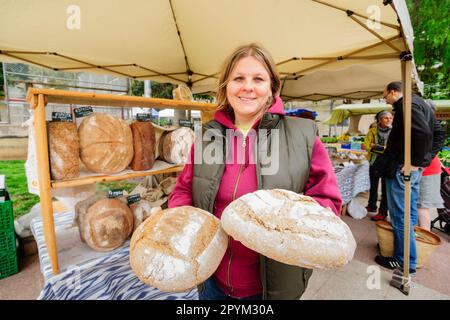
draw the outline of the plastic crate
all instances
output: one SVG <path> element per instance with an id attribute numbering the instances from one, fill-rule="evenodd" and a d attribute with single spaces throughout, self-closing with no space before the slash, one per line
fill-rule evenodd
<path id="1" fill-rule="evenodd" d="M 10 199 L 8 192 L 6 192 L 5 198 L 5 202 L 0 202 L 0 230 L 8 230 L 12 228 L 13 228 L 14 221 L 13 214 L 13 204 L 11 200 Z"/>
<path id="2" fill-rule="evenodd" d="M 15 252 L 16 248 L 16 245 L 14 229 L 10 228 L 9 230 L 0 230 L 0 252 L 8 252 L 14 250 Z"/>
<path id="3" fill-rule="evenodd" d="M 18 267 L 16 251 L 15 248 L 13 251 L 7 252 L 1 252 L 0 250 L 0 279 L 5 278 L 12 275 L 17 273 L 18 271 Z"/>

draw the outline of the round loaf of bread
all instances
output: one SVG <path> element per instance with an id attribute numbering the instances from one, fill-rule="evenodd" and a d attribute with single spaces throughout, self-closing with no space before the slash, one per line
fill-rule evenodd
<path id="1" fill-rule="evenodd" d="M 331 269 L 340 267 L 352 260 L 356 246 L 356 242 L 348 226 L 328 208 L 321 207 L 313 198 L 282 189 L 274 189 L 272 190 L 260 190 L 245 195 L 237 199 L 228 205 L 223 212 L 221 218 L 222 226 L 226 232 L 236 240 L 241 242 L 250 249 L 270 258 L 286 264 L 315 269 Z"/>
<path id="2" fill-rule="evenodd" d="M 179 164 L 183 164 L 187 163 L 189 154 L 191 147 L 194 142 L 194 133 L 192 129 L 185 127 L 181 127 L 173 131 L 166 132 L 162 135 L 159 144 L 159 154 L 162 159 L 167 162 L 172 163 Z"/>
<path id="3" fill-rule="evenodd" d="M 133 213 L 125 203 L 117 199 L 104 198 L 94 203 L 87 208 L 85 216 L 81 219 L 82 223 L 80 230 L 82 238 L 91 248 L 97 251 L 110 251 L 123 245 L 133 231 L 134 221 Z"/>
<path id="4" fill-rule="evenodd" d="M 80 169 L 79 150 L 79 139 L 76 124 L 72 122 L 49 122 L 47 127 L 48 131 L 48 137 L 50 165 L 52 179 L 58 180 L 75 178 L 79 176 Z"/>
<path id="5" fill-rule="evenodd" d="M 133 142 L 132 133 L 129 125 L 122 120 L 107 114 L 99 113 L 94 113 L 85 118 L 82 122 L 78 130 L 80 142 L 80 155 L 82 161 L 88 169 L 94 172 L 108 174 L 120 172 L 128 166 L 133 157 Z"/>
<path id="6" fill-rule="evenodd" d="M 131 268 L 141 281 L 162 291 L 169 292 L 180 292 L 188 290 L 203 282 L 215 272 L 227 248 L 227 236 L 220 226 L 220 220 L 208 212 L 194 207 L 185 206 L 181 207 L 163 210 L 152 215 L 143 222 L 139 226 L 133 234 L 130 244 L 130 260 Z"/>

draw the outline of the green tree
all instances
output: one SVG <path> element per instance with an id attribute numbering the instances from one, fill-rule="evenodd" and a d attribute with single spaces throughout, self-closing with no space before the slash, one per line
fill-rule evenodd
<path id="1" fill-rule="evenodd" d="M 419 73 L 420 79 L 424 82 L 425 86 L 424 94 L 426 98 L 439 99 L 450 99 L 450 45 L 449 41 L 450 23 L 450 0 L 407 0 L 407 3 L 415 36 L 414 43 L 414 57 Z"/>
<path id="2" fill-rule="evenodd" d="M 159 83 L 152 81 L 151 84 L 151 96 L 155 98 L 159 98 L 172 99 L 173 97 L 172 93 L 173 89 L 175 89 L 177 85 L 169 83 Z M 144 82 L 139 80 L 132 80 L 131 87 L 131 94 L 135 96 L 144 96 Z M 201 99 L 212 100 L 212 96 L 204 94 L 194 94 L 194 99 Z"/>

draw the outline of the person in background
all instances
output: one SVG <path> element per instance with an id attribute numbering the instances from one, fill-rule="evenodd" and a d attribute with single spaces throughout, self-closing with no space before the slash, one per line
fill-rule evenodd
<path id="1" fill-rule="evenodd" d="M 404 167 L 405 147 L 404 143 L 403 88 L 402 82 L 392 82 L 387 85 L 383 93 L 385 101 L 393 106 L 394 118 L 392 128 L 382 160 L 383 175 L 386 179 L 386 184 L 388 207 L 394 234 L 394 257 L 375 256 L 375 263 L 390 269 L 399 269 L 403 272 L 404 240 L 404 204 L 405 184 Z M 417 224 L 418 220 L 417 202 L 419 197 L 419 190 L 422 170 L 429 165 L 443 144 L 445 137 L 445 133 L 437 122 L 433 112 L 427 103 L 420 97 L 413 93 L 411 99 L 411 170 L 409 178 L 411 186 L 410 219 L 410 259 L 409 270 L 411 275 L 416 272 L 417 254 L 414 230 L 413 226 Z"/>
<path id="2" fill-rule="evenodd" d="M 369 129 L 364 142 L 365 150 L 367 150 L 367 158 L 370 165 L 369 169 L 370 183 L 370 188 L 368 205 L 366 208 L 368 212 L 377 212 L 378 193 L 379 181 L 381 177 L 381 182 L 382 189 L 380 205 L 377 215 L 370 218 L 374 221 L 382 220 L 386 219 L 388 211 L 387 204 L 385 179 L 380 176 L 374 165 L 373 165 L 377 158 L 377 157 L 381 156 L 384 151 L 387 140 L 392 127 L 393 115 L 388 111 L 380 111 L 376 116 L 377 126 Z"/>
<path id="3" fill-rule="evenodd" d="M 232 201 L 244 195 L 260 189 L 269 189 L 280 188 L 303 194 L 312 197 L 323 206 L 331 208 L 336 215 L 340 214 L 342 202 L 335 174 L 326 150 L 316 135 L 317 129 L 313 121 L 306 119 L 285 116 L 283 103 L 279 96 L 281 83 L 274 61 L 268 52 L 259 45 L 251 44 L 237 48 L 227 59 L 220 75 L 217 96 L 218 107 L 213 120 L 203 126 L 204 131 L 213 130 L 219 134 L 213 139 L 204 139 L 194 144 L 191 150 L 190 161 L 185 165 L 169 198 L 169 208 L 187 205 L 197 207 L 210 212 L 220 219 L 223 211 Z M 281 263 L 263 256 L 245 246 L 240 242 L 229 237 L 228 249 L 214 274 L 197 288 L 200 300 L 250 300 L 269 299 L 298 300 L 306 289 L 312 270 Z M 270 174 L 264 174 L 260 156 L 262 151 L 259 144 L 260 133 L 270 140 L 265 147 L 279 164 L 278 170 Z M 200 150 L 207 150 L 217 143 L 230 146 L 232 156 L 226 159 L 224 154 L 220 155 L 221 161 L 216 162 L 198 161 L 205 157 Z M 238 154 L 245 154 L 245 161 L 237 161 Z M 279 148 L 276 148 L 275 138 L 278 134 Z"/>
<path id="4" fill-rule="evenodd" d="M 430 231 L 431 225 L 431 214 L 430 209 L 435 208 L 444 208 L 444 203 L 440 192 L 441 180 L 441 171 L 442 165 L 437 155 L 435 156 L 429 166 L 424 169 L 420 183 L 420 194 L 418 202 L 418 226 Z M 436 105 L 430 100 L 426 100 L 435 114 L 436 111 Z"/>

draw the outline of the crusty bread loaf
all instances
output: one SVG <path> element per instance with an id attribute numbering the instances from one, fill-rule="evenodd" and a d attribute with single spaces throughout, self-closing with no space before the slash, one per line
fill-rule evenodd
<path id="1" fill-rule="evenodd" d="M 159 154 L 161 158 L 165 161 L 170 163 L 181 164 L 185 164 L 188 160 L 189 153 L 194 142 L 194 133 L 192 129 L 185 127 L 181 127 L 173 131 L 165 132 L 161 137 L 159 143 Z"/>
<path id="2" fill-rule="evenodd" d="M 133 214 L 134 218 L 134 224 L 133 231 L 136 230 L 139 225 L 146 219 L 151 215 L 151 210 L 152 208 L 150 202 L 144 199 L 141 199 L 141 200 L 135 203 L 133 203 L 129 206 Z"/>
<path id="3" fill-rule="evenodd" d="M 121 119 L 116 118 L 107 114 L 99 113 L 94 113 L 84 118 L 78 130 L 80 142 L 80 151 L 81 159 L 86 167 L 93 172 L 109 174 L 119 172 L 125 169 L 129 164 L 133 157 L 133 142 L 131 128 Z"/>
<path id="4" fill-rule="evenodd" d="M 249 248 L 265 256 L 283 263 L 309 268 L 324 269 L 338 268 L 346 264 L 352 259 L 357 244 L 348 226 L 328 208 L 323 208 L 313 198 L 282 189 L 273 190 L 261 190 L 245 195 L 234 201 L 223 211 L 221 218 L 222 226 L 228 234 Z"/>
<path id="5" fill-rule="evenodd" d="M 137 171 L 148 170 L 152 168 L 154 164 L 155 160 L 156 139 L 155 135 L 155 131 L 151 122 L 143 122 L 137 121 L 132 123 L 130 127 L 131 127 L 133 139 L 134 156 L 130 164 L 131 169 Z"/>
<path id="6" fill-rule="evenodd" d="M 72 122 L 48 122 L 47 128 L 48 134 L 49 153 L 51 173 L 52 179 L 58 180 L 75 178 L 79 176 L 80 169 L 79 150 L 79 142 L 76 124 Z"/>
<path id="7" fill-rule="evenodd" d="M 76 220 L 78 224 L 81 240 L 94 250 L 99 251 L 110 251 L 119 247 L 126 241 L 131 234 L 133 229 L 134 220 L 132 212 L 125 203 L 118 199 L 112 198 L 105 198 L 98 196 L 94 196 L 81 202 L 76 205 L 77 216 Z"/>
<path id="8" fill-rule="evenodd" d="M 132 269 L 142 282 L 167 292 L 180 292 L 190 289 L 203 282 L 215 272 L 227 248 L 227 236 L 220 226 L 220 220 L 206 211 L 194 207 L 184 206 L 165 210 L 153 214 L 140 225 L 133 234 L 130 244 L 130 262 Z"/>

